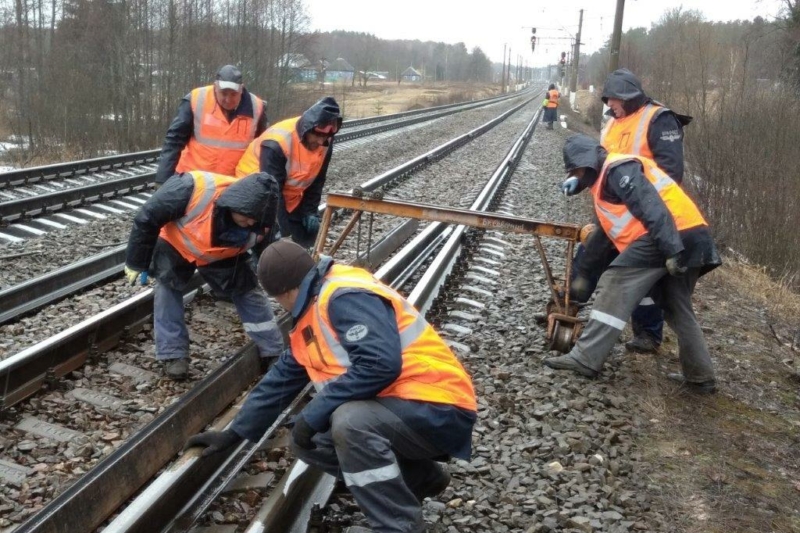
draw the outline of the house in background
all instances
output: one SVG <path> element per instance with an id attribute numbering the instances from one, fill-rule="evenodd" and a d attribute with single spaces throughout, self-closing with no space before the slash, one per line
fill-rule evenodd
<path id="1" fill-rule="evenodd" d="M 337 58 L 328 65 L 326 69 L 325 82 L 345 81 L 352 81 L 355 71 L 354 67 L 351 65 L 344 58 Z"/>
<path id="2" fill-rule="evenodd" d="M 401 80 L 404 81 L 417 82 L 422 81 L 423 77 L 422 74 L 411 66 L 409 66 L 401 75 Z"/>

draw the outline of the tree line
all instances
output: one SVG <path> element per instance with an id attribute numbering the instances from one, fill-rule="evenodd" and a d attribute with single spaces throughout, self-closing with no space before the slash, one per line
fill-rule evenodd
<path id="1" fill-rule="evenodd" d="M 358 71 L 379 70 L 395 75 L 409 66 L 425 70 L 428 79 L 491 81 L 493 66 L 479 47 L 469 52 L 463 44 L 383 40 L 369 34 L 349 32 L 311 33 L 308 14 L 301 0 L 0 0 L 0 138 L 12 135 L 26 144 L 15 152 L 18 166 L 37 161 L 96 156 L 110 150 L 125 152 L 158 147 L 181 98 L 194 87 L 210 83 L 218 67 L 232 62 L 242 69 L 248 89 L 268 100 L 269 117 L 273 120 L 300 113 L 307 101 L 296 97 L 289 58 L 301 53 L 310 60 L 344 58 Z"/>

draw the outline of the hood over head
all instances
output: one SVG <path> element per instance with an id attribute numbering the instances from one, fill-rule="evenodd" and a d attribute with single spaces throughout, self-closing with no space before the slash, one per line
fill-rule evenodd
<path id="1" fill-rule="evenodd" d="M 552 90 L 557 88 L 556 87 L 555 84 L 550 84 L 548 88 L 548 90 Z"/>
<path id="2" fill-rule="evenodd" d="M 650 101 L 650 98 L 643 92 L 641 81 L 628 69 L 622 68 L 611 73 L 606 79 L 601 97 L 602 101 L 607 104 L 609 98 L 616 98 L 624 101 L 623 107 L 627 115 L 631 114 Z"/>
<path id="3" fill-rule="evenodd" d="M 595 177 L 599 173 L 603 165 L 608 154 L 598 141 L 593 138 L 582 134 L 572 136 L 567 139 L 563 148 L 563 155 L 566 171 L 570 172 L 578 168 L 585 168 L 594 170 Z"/>
<path id="4" fill-rule="evenodd" d="M 271 227 L 275 224 L 278 202 L 280 191 L 277 181 L 270 175 L 263 172 L 258 172 L 245 177 L 230 185 L 220 195 L 216 202 L 216 209 L 238 213 L 256 219 L 256 225 L 250 229 L 258 232 Z"/>
<path id="5" fill-rule="evenodd" d="M 298 135 L 302 140 L 306 133 L 315 128 L 322 130 L 326 133 L 335 134 L 341 128 L 342 120 L 339 105 L 333 97 L 329 96 L 321 99 L 305 111 L 301 116 L 296 125 Z"/>

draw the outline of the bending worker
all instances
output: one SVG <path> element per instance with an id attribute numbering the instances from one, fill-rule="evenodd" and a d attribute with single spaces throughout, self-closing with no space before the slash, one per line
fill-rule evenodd
<path id="1" fill-rule="evenodd" d="M 225 65 L 217 72 L 214 84 L 194 89 L 181 100 L 177 114 L 170 125 L 164 141 L 155 179 L 156 185 L 160 186 L 173 175 L 195 170 L 200 170 L 233 176 L 238 162 L 251 141 L 266 130 L 268 125 L 265 102 L 245 88 L 240 70 L 232 65 Z"/>
<path id="2" fill-rule="evenodd" d="M 248 334 L 256 344 L 262 357 L 278 355 L 283 349 L 282 337 L 265 294 L 258 286 L 256 275 L 248 259 L 248 250 L 265 238 L 274 224 L 279 192 L 277 184 L 271 176 L 261 173 L 241 179 L 204 172 L 194 171 L 173 177 L 149 198 L 136 215 L 127 248 L 125 273 L 129 282 L 134 285 L 140 274 L 152 268 L 152 274 L 157 280 L 154 297 L 154 328 L 157 359 L 165 362 L 167 376 L 173 379 L 188 378 L 189 336 L 184 317 L 183 292 L 196 269 L 216 294 L 231 298 Z"/>
<path id="3" fill-rule="evenodd" d="M 603 87 L 602 99 L 610 108 L 607 112 L 609 119 L 601 133 L 601 144 L 608 152 L 643 156 L 653 160 L 676 184 L 681 185 L 684 171 L 683 127 L 691 122 L 691 117 L 677 114 L 646 95 L 638 78 L 627 69 L 618 69 L 609 75 Z M 631 321 L 634 337 L 625 345 L 628 350 L 644 353 L 652 353 L 657 351 L 663 339 L 663 313 L 650 296 L 646 296 L 632 314 Z M 600 231 L 592 240 L 592 248 L 585 252 L 602 259 L 595 263 L 601 265 L 599 272 L 586 273 L 586 277 L 597 279 L 604 266 L 616 255 L 612 244 Z M 585 270 L 582 258 L 576 262 L 576 271 Z"/>
<path id="4" fill-rule="evenodd" d="M 620 253 L 600 277 L 597 296 L 587 326 L 571 352 L 563 356 L 545 359 L 544 364 L 552 368 L 570 370 L 587 377 L 597 376 L 636 305 L 649 291 L 664 311 L 666 319 L 678 337 L 680 361 L 683 373 L 668 376 L 697 392 L 714 392 L 715 376 L 705 339 L 692 309 L 691 297 L 698 278 L 721 263 L 707 224 L 699 210 L 685 192 L 649 158 L 607 152 L 593 139 L 583 134 L 568 138 L 563 150 L 566 170 L 579 182 L 573 193 L 591 187 L 596 214 L 603 232 Z M 589 281 L 579 275 L 571 285 L 578 301 L 588 300 Z"/>
<path id="5" fill-rule="evenodd" d="M 556 88 L 555 84 L 550 84 L 543 103 L 544 109 L 543 121 L 547 124 L 546 129 L 551 130 L 553 129 L 553 123 L 558 120 L 558 106 L 560 95 L 559 91 Z"/>
<path id="6" fill-rule="evenodd" d="M 333 149 L 334 135 L 340 130 L 342 119 L 338 105 L 333 97 L 324 97 L 299 116 L 276 123 L 251 143 L 236 167 L 236 176 L 241 177 L 258 171 L 265 172 L 276 178 L 283 192 L 278 211 L 278 220 L 282 236 L 291 238 L 302 246 L 308 248 L 314 244 L 320 225 L 318 210 Z"/>
<path id="7" fill-rule="evenodd" d="M 292 449 L 298 458 L 344 480 L 376 533 L 415 533 L 425 531 L 420 502 L 445 490 L 451 477 L 438 462 L 452 456 L 467 460 L 471 453 L 471 433 L 476 417 L 476 401 L 471 379 L 445 343 L 419 313 L 404 298 L 362 269 L 335 263 L 324 255 L 316 266 L 310 255 L 300 246 L 285 239 L 270 245 L 259 258 L 258 277 L 267 292 L 292 314 L 294 326 L 290 335 L 291 345 L 252 392 L 229 429 L 221 432 L 208 431 L 190 438 L 186 446 L 205 445 L 204 455 L 220 451 L 245 439 L 256 442 L 311 379 L 318 392 L 296 419 L 292 434 Z"/>

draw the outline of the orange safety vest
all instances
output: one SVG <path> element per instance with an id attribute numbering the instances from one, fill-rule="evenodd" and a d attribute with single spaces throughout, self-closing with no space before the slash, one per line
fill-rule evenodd
<path id="1" fill-rule="evenodd" d="M 256 234 L 252 232 L 247 243 L 240 248 L 212 246 L 212 226 L 213 212 L 216 200 L 229 185 L 236 182 L 237 178 L 200 171 L 190 172 L 194 179 L 194 190 L 183 217 L 169 223 L 162 227 L 159 236 L 177 250 L 183 258 L 200 266 L 241 254 L 256 244 Z"/>
<path id="2" fill-rule="evenodd" d="M 302 199 L 304 192 L 314 181 L 319 174 L 330 146 L 322 146 L 313 151 L 306 148 L 302 143 L 296 129 L 296 124 L 301 117 L 295 117 L 276 123 L 250 144 L 236 167 L 236 177 L 240 178 L 260 171 L 260 157 L 263 142 L 269 140 L 277 142 L 281 148 L 286 158 L 286 180 L 283 187 L 284 204 L 290 213 L 298 207 Z"/>
<path id="3" fill-rule="evenodd" d="M 340 289 L 356 289 L 373 293 L 391 302 L 395 313 L 402 349 L 402 369 L 397 379 L 377 395 L 381 397 L 390 397 L 452 405 L 472 411 L 477 409 L 475 394 L 470 377 L 446 344 L 419 312 L 399 294 L 376 279 L 366 270 L 346 265 L 334 264 L 323 279 L 319 294 L 298 320 L 289 336 L 293 357 L 306 369 L 311 380 L 318 391 L 344 374 L 351 365 L 349 354 L 341 344 L 332 326 L 328 312 L 330 299 Z M 359 332 L 354 327 L 348 333 L 357 336 Z"/>
<path id="4" fill-rule="evenodd" d="M 554 108 L 558 107 L 558 105 L 560 94 L 557 90 L 553 89 L 548 91 L 548 101 L 546 105 L 547 108 Z"/>
<path id="5" fill-rule="evenodd" d="M 259 119 L 263 111 L 263 100 L 248 92 L 252 101 L 253 117 L 238 115 L 229 123 L 223 110 L 216 101 L 213 85 L 192 90 L 190 100 L 194 121 L 193 134 L 182 151 L 176 169 L 176 174 L 196 170 L 200 170 L 233 176 L 237 164 L 250 142 L 254 139 Z"/>
<path id="6" fill-rule="evenodd" d="M 619 252 L 623 252 L 628 246 L 647 232 L 643 224 L 630 212 L 625 204 L 616 204 L 603 200 L 601 194 L 606 177 L 612 168 L 624 162 L 636 160 L 642 163 L 645 176 L 654 186 L 673 218 L 678 231 L 708 225 L 696 205 L 680 186 L 676 183 L 650 159 L 640 156 L 614 153 L 608 155 L 599 176 L 591 189 L 594 200 L 596 214 L 604 231 Z"/>
<path id="7" fill-rule="evenodd" d="M 648 135 L 650 126 L 655 117 L 667 108 L 655 104 L 649 103 L 632 114 L 619 119 L 610 118 L 601 133 L 601 145 L 610 153 L 628 154 L 642 156 L 650 159 L 654 158 L 648 142 Z"/>

